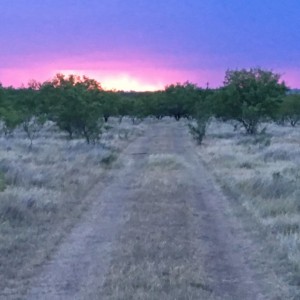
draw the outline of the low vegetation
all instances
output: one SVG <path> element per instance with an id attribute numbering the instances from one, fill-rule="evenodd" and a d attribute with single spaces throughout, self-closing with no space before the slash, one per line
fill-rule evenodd
<path id="1" fill-rule="evenodd" d="M 213 172 L 223 187 L 253 218 L 252 231 L 264 232 L 264 239 L 272 241 L 268 250 L 275 254 L 274 271 L 292 286 L 296 294 L 299 290 L 300 276 L 300 205 L 299 201 L 300 189 L 300 133 L 299 128 L 291 126 L 281 126 L 274 123 L 263 124 L 268 133 L 264 133 L 254 136 L 248 136 L 239 130 L 235 130 L 232 124 L 213 121 L 209 127 L 207 136 L 199 153 L 202 158 Z M 256 223 L 259 228 L 254 228 Z"/>
<path id="2" fill-rule="evenodd" d="M 0 137 L 0 289 L 9 299 L 10 291 L 22 287 L 20 280 L 24 281 L 34 272 L 34 267 L 40 264 L 50 255 L 55 246 L 81 215 L 89 206 L 89 200 L 87 196 L 96 183 L 100 190 L 109 179 L 107 169 L 111 168 L 120 150 L 126 146 L 132 139 L 141 134 L 144 125 L 132 126 L 130 120 L 126 120 L 120 125 L 116 119 L 111 119 L 109 123 L 109 129 L 103 131 L 101 142 L 94 145 L 87 145 L 84 138 L 68 140 L 53 122 L 47 122 L 36 137 L 34 143 L 29 150 L 27 136 L 21 128 L 15 131 L 11 137 Z M 118 133 L 127 130 L 126 138 L 120 138 Z"/>
<path id="3" fill-rule="evenodd" d="M 137 299 L 153 300 L 164 299 L 212 299 L 211 290 L 206 279 L 199 247 L 199 241 L 195 237 L 197 228 L 192 226 L 195 219 L 192 211 L 185 201 L 186 195 L 185 191 L 189 186 L 189 171 L 187 163 L 182 156 L 169 153 L 161 153 L 148 156 L 146 167 L 139 175 L 134 184 L 136 192 L 131 198 L 126 201 L 131 210 L 126 222 L 123 226 L 117 246 L 114 251 L 110 269 L 100 294 L 100 299 Z"/>

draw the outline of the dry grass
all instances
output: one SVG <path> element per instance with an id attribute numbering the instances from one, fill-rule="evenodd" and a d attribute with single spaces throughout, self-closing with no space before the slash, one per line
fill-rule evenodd
<path id="1" fill-rule="evenodd" d="M 176 155 L 167 153 L 156 155 L 150 155 L 146 161 L 147 166 L 137 180 L 134 188 L 138 190 L 130 201 L 128 210 L 130 214 L 121 234 L 118 246 L 115 251 L 111 267 L 100 298 L 115 300 L 129 300 L 139 299 L 143 300 L 168 299 L 210 299 L 210 291 L 203 272 L 200 255 L 193 224 L 193 213 L 188 205 L 184 191 L 188 189 L 189 179 L 185 176 L 188 171 L 182 158 Z"/>
<path id="2" fill-rule="evenodd" d="M 269 239 L 274 241 L 272 250 L 281 257 L 277 262 L 278 274 L 292 286 L 298 300 L 300 284 L 300 204 L 299 200 L 300 192 L 300 128 L 282 127 L 268 123 L 266 133 L 253 137 L 247 136 L 238 131 L 233 131 L 233 125 L 215 122 L 210 125 L 203 147 L 199 149 L 199 153 L 208 166 L 214 173 L 223 186 L 253 217 L 258 227 L 251 230 L 260 229 L 268 234 Z M 285 265 L 285 271 L 280 270 L 279 265 Z M 284 274 L 281 272 L 289 272 Z"/>
<path id="3" fill-rule="evenodd" d="M 103 135 L 100 143 L 94 146 L 85 144 L 84 140 L 69 140 L 51 124 L 47 124 L 33 142 L 33 147 L 29 148 L 30 143 L 21 131 L 8 138 L 0 137 L 0 291 L 5 295 L 8 291 L 25 286 L 27 279 L 34 273 L 35 267 L 43 262 L 51 253 L 56 245 L 64 235 L 78 219 L 84 210 L 88 209 L 89 204 L 86 196 L 95 184 L 106 184 L 109 179 L 105 170 L 111 167 L 117 156 L 118 152 L 136 136 L 142 133 L 144 124 L 133 127 L 128 119 L 119 125 L 116 120 L 112 120 Z"/>

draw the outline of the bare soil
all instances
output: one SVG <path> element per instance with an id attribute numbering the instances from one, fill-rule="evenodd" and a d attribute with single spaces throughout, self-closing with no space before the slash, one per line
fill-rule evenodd
<path id="1" fill-rule="evenodd" d="M 113 180 L 102 190 L 94 189 L 89 196 L 96 199 L 68 236 L 61 243 L 50 259 L 45 263 L 32 281 L 27 293 L 18 299 L 197 299 L 251 300 L 256 299 L 287 299 L 283 288 L 274 280 L 272 270 L 262 272 L 255 260 L 259 261 L 260 257 L 261 245 L 250 238 L 239 218 L 233 212 L 233 202 L 224 196 L 199 158 L 197 152 L 186 127 L 182 122 L 164 121 L 150 125 L 144 136 L 137 139 L 122 153 L 119 159 L 123 166 Z"/>

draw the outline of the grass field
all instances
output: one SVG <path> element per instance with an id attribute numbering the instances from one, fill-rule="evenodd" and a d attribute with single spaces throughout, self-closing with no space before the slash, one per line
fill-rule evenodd
<path id="1" fill-rule="evenodd" d="M 287 126 L 279 126 L 275 124 L 267 124 L 265 131 L 257 136 L 246 135 L 240 130 L 234 131 L 233 125 L 213 121 L 208 128 L 208 133 L 202 146 L 199 150 L 199 154 L 224 188 L 232 198 L 242 204 L 243 208 L 253 217 L 253 228 L 257 224 L 256 231 L 261 229 L 266 239 L 272 242 L 267 250 L 277 255 L 274 263 L 274 267 L 277 274 L 297 290 L 300 284 L 300 161 L 300 129 Z"/>
<path id="2" fill-rule="evenodd" d="M 203 251 L 205 245 L 195 238 L 205 227 L 206 241 L 214 234 L 209 232 L 213 224 L 218 231 L 217 217 L 211 209 L 205 213 L 212 218 L 202 218 L 193 211 L 191 204 L 209 200 L 209 190 L 200 195 L 197 178 L 206 175 L 197 169 L 198 155 L 191 155 L 196 151 L 227 193 L 239 219 L 243 220 L 250 232 L 257 236 L 261 248 L 254 247 L 255 251 L 263 251 L 264 258 L 254 263 L 266 263 L 265 270 L 274 272 L 276 278 L 271 279 L 273 284 L 285 282 L 291 286 L 294 295 L 299 295 L 300 273 L 300 133 L 299 128 L 267 124 L 264 132 L 255 136 L 245 135 L 241 129 L 235 130 L 231 124 L 214 121 L 210 123 L 207 134 L 201 146 L 194 146 L 183 123 L 167 120 L 160 121 L 159 131 L 155 131 L 156 121 L 146 120 L 138 125 L 133 125 L 130 120 L 125 120 L 120 124 L 114 119 L 106 126 L 100 143 L 88 146 L 83 139 L 69 140 L 51 124 L 46 125 L 30 146 L 30 142 L 21 131 L 10 137 L 0 137 L 0 288 L 7 295 L 18 290 L 20 295 L 40 265 L 50 258 L 55 248 L 68 233 L 95 199 L 87 196 L 95 186 L 101 190 L 120 173 L 124 159 L 117 161 L 118 155 L 128 144 L 147 129 L 148 134 L 129 152 L 136 164 L 131 175 L 135 178 L 129 187 L 134 197 L 126 198 L 125 222 L 112 255 L 112 260 L 102 291 L 103 299 L 161 299 L 161 294 L 166 299 L 197 299 L 202 294 L 207 300 L 212 290 L 207 282 Z M 215 255 L 208 264 L 222 264 Z M 210 246 L 215 248 L 224 244 L 222 240 Z M 230 247 L 224 253 L 231 254 L 236 258 Z M 199 212 L 204 213 L 205 204 Z M 241 271 L 246 266 L 239 264 Z"/>
<path id="3" fill-rule="evenodd" d="M 95 145 L 87 145 L 84 140 L 69 140 L 50 123 L 45 126 L 30 146 L 30 142 L 21 131 L 16 131 L 12 137 L 0 137 L 0 269 L 0 289 L 14 289 L 21 279 L 26 286 L 26 280 L 34 271 L 34 267 L 40 264 L 50 255 L 55 246 L 78 219 L 82 213 L 89 205 L 87 195 L 96 183 L 104 186 L 110 179 L 109 170 L 116 159 L 119 151 L 138 135 L 142 134 L 144 125 L 133 126 L 129 120 L 124 120 L 120 125 L 116 120 L 112 120 L 105 128 L 100 143 Z"/>

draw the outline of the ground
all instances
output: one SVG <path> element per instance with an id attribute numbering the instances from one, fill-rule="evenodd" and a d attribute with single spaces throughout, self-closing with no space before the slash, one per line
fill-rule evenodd
<path id="1" fill-rule="evenodd" d="M 278 279 L 263 252 L 263 241 L 259 239 L 246 228 L 247 222 L 233 199 L 223 193 L 206 165 L 205 156 L 199 155 L 199 148 L 192 140 L 185 123 L 165 120 L 161 122 L 153 122 L 146 127 L 143 135 L 137 138 L 121 152 L 116 163 L 117 168 L 111 170 L 111 179 L 105 186 L 96 184 L 87 195 L 89 206 L 70 231 L 61 241 L 45 262 L 38 266 L 23 295 L 11 293 L 4 295 L 1 299 L 109 299 L 222 299 L 226 300 L 251 299 L 290 299 L 289 290 L 284 282 Z"/>

